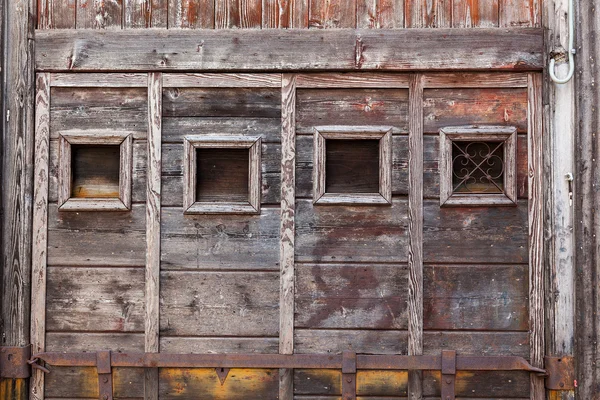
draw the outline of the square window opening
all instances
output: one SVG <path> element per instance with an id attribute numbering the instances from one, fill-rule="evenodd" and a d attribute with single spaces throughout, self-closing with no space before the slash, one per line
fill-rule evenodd
<path id="1" fill-rule="evenodd" d="M 326 169 L 325 174 L 326 180 L 325 193 L 379 193 L 380 141 L 375 139 L 353 140 L 327 139 L 325 144 L 326 156 Z"/>
<path id="2" fill-rule="evenodd" d="M 196 189 L 195 198 L 196 202 L 249 202 L 249 171 L 250 157 L 248 148 L 196 148 Z"/>
<path id="3" fill-rule="evenodd" d="M 75 144 L 71 146 L 71 171 L 72 175 L 71 194 L 71 198 L 119 198 L 120 192 L 120 145 L 101 145 Z"/>
<path id="4" fill-rule="evenodd" d="M 504 142 L 482 141 L 452 141 L 452 184 L 454 193 L 491 194 L 505 194 L 504 180 L 505 166 L 504 147 Z"/>

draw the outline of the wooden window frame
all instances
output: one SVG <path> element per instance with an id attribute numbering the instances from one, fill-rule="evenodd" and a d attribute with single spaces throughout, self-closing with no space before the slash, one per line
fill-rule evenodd
<path id="1" fill-rule="evenodd" d="M 517 204 L 516 162 L 517 131 L 516 127 L 508 126 L 458 126 L 440 128 L 440 206 L 513 206 Z M 479 193 L 453 193 L 453 145 L 454 141 L 503 142 L 504 146 L 504 171 L 503 175 L 504 193 L 483 194 Z"/>
<path id="2" fill-rule="evenodd" d="M 183 205 L 185 214 L 259 214 L 261 210 L 261 165 L 262 142 L 260 137 L 251 137 L 239 135 L 192 135 L 184 137 L 184 194 Z M 202 202 L 196 201 L 196 152 L 198 148 L 229 149 L 248 149 L 249 153 L 248 189 L 249 197 L 248 202 Z"/>
<path id="3" fill-rule="evenodd" d="M 313 204 L 346 204 L 355 205 L 359 204 L 382 205 L 391 205 L 392 201 L 391 176 L 392 150 L 392 127 L 386 126 L 315 126 L 314 139 L 313 197 Z M 326 193 L 326 140 L 374 140 L 379 140 L 379 193 Z"/>
<path id="4" fill-rule="evenodd" d="M 133 151 L 132 147 L 133 141 L 133 133 L 126 131 L 87 131 L 72 130 L 59 132 L 59 162 L 58 185 L 58 202 L 60 211 L 131 211 L 131 194 Z M 120 145 L 119 184 L 119 198 L 77 198 L 71 197 L 72 185 L 72 160 L 71 149 L 72 145 Z"/>

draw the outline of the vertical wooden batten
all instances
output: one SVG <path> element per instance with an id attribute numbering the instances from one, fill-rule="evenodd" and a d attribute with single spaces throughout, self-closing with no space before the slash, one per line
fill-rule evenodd
<path id="1" fill-rule="evenodd" d="M 543 139 L 542 106 L 542 75 L 538 73 L 530 73 L 528 89 L 528 184 L 529 188 L 528 196 L 529 248 L 529 318 L 530 340 L 530 363 L 536 367 L 543 368 L 545 351 L 544 342 L 544 274 L 543 241 L 544 208 L 543 195 L 543 156 L 542 147 Z M 531 373 L 531 386 L 530 399 L 535 400 L 545 400 L 545 387 L 543 378 Z"/>
<path id="2" fill-rule="evenodd" d="M 409 213 L 409 237 L 408 260 L 409 273 L 408 300 L 408 355 L 421 355 L 423 351 L 423 75 L 416 74 L 411 77 L 409 88 L 409 195 L 408 203 Z M 422 371 L 409 371 L 408 396 L 410 400 L 421 399 L 423 395 L 422 378 Z"/>
<path id="3" fill-rule="evenodd" d="M 148 78 L 148 155 L 147 188 L 146 221 L 146 238 L 147 246 L 146 250 L 145 299 L 145 351 L 152 353 L 159 352 L 159 336 L 160 252 L 160 228 L 161 206 L 161 141 L 162 119 L 162 73 L 149 73 Z M 158 368 L 147 368 L 145 372 L 145 400 L 158 400 Z"/>
<path id="4" fill-rule="evenodd" d="M 295 293 L 294 289 L 295 267 L 294 259 L 295 229 L 295 166 L 296 140 L 295 123 L 296 93 L 296 74 L 282 74 L 282 107 L 281 112 L 282 128 L 281 147 L 282 151 L 281 172 L 280 268 L 280 334 L 279 353 L 284 354 L 293 354 L 294 348 L 294 300 Z M 281 369 L 280 377 L 279 400 L 293 400 L 293 370 Z"/>

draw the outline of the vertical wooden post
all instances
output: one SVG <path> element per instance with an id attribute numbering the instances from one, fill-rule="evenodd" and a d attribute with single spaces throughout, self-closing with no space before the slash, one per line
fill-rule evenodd
<path id="1" fill-rule="evenodd" d="M 35 12 L 35 2 L 28 0 L 11 0 L 3 3 L 5 8 L 4 29 L 3 86 L 2 126 L 3 130 L 2 157 L 2 222 L 2 252 L 2 308 L 1 345 L 10 346 L 24 346 L 30 343 L 30 331 L 32 222 L 34 123 L 33 30 L 33 22 L 30 18 L 30 12 Z M 3 379 L 0 383 L 0 399 L 27 399 L 28 380 L 19 379 Z"/>
<path id="2" fill-rule="evenodd" d="M 279 354 L 293 354 L 294 346 L 294 299 L 295 293 L 294 288 L 295 272 L 294 255 L 295 233 L 295 146 L 296 142 L 295 123 L 296 93 L 296 76 L 292 74 L 282 74 L 282 130 L 281 145 L 282 149 L 281 174 L 281 204 L 280 249 L 280 333 Z M 280 377 L 279 400 L 293 400 L 293 370 L 287 369 L 281 369 Z"/>
<path id="3" fill-rule="evenodd" d="M 422 355 L 423 349 L 423 76 L 417 73 L 411 77 L 409 88 L 409 199 L 408 203 L 409 213 L 409 238 L 408 261 L 409 274 L 408 301 L 408 355 Z M 422 371 L 409 371 L 408 390 L 410 400 L 422 399 L 423 395 L 422 380 Z"/>
<path id="4" fill-rule="evenodd" d="M 152 353 L 159 352 L 159 321 L 160 269 L 160 248 L 161 200 L 161 168 L 162 164 L 161 151 L 162 111 L 162 73 L 149 73 L 148 78 L 148 136 L 147 140 L 148 148 L 146 223 L 146 243 L 145 304 L 145 351 Z M 145 400 L 158 400 L 158 368 L 146 368 L 145 373 Z"/>
<path id="5" fill-rule="evenodd" d="M 540 73 L 530 73 L 528 77 L 528 195 L 529 249 L 529 309 L 530 343 L 530 363 L 536 367 L 543 368 L 545 351 L 544 342 L 544 279 L 543 240 L 544 207 L 543 196 L 543 161 L 542 142 L 543 138 L 542 107 L 542 77 Z M 545 395 L 544 379 L 532 374 L 530 398 L 534 400 L 545 400 Z"/>

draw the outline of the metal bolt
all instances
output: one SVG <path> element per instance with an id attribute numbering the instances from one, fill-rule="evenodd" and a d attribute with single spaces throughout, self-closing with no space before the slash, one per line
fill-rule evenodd
<path id="1" fill-rule="evenodd" d="M 447 380 L 446 378 L 446 383 L 449 384 L 453 383 L 452 382 L 452 381 L 449 377 Z"/>
<path id="2" fill-rule="evenodd" d="M 104 383 L 108 383 L 108 377 L 104 377 L 103 379 Z"/>
<path id="3" fill-rule="evenodd" d="M 348 383 L 351 383 L 352 382 L 352 378 L 348 377 L 347 380 Z"/>
<path id="4" fill-rule="evenodd" d="M 559 385 L 562 389 L 564 387 L 564 383 L 562 382 L 561 381 Z"/>

